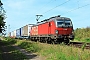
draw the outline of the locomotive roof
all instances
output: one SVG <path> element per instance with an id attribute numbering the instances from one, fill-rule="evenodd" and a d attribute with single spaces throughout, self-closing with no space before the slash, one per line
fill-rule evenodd
<path id="1" fill-rule="evenodd" d="M 61 19 L 64 20 L 72 20 L 70 18 L 64 17 L 51 17 L 51 18 L 43 20 L 44 21 L 39 22 L 39 23 L 46 22 L 53 20 Z"/>
<path id="2" fill-rule="evenodd" d="M 49 19 L 46 19 L 40 22 L 36 22 L 38 23 L 32 26 L 34 26 L 45 23 L 46 22 L 48 22 L 52 20 L 62 19 L 63 20 L 72 20 L 70 18 L 64 17 L 60 17 L 60 15 L 54 17 L 50 17 Z"/>
<path id="3" fill-rule="evenodd" d="M 64 17 L 58 17 L 60 18 L 55 18 L 57 19 L 68 20 L 72 20 L 70 18 Z"/>

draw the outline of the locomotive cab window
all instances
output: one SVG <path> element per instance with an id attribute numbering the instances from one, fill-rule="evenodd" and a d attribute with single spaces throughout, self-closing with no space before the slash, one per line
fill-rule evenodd
<path id="1" fill-rule="evenodd" d="M 71 20 L 58 20 L 56 21 L 57 27 L 61 27 L 64 26 L 62 27 L 72 26 L 72 24 Z"/>
<path id="2" fill-rule="evenodd" d="M 64 25 L 64 21 L 62 20 L 58 21 L 57 22 L 57 26 L 63 26 Z"/>
<path id="3" fill-rule="evenodd" d="M 65 26 L 71 26 L 71 21 L 69 20 L 65 20 Z"/>

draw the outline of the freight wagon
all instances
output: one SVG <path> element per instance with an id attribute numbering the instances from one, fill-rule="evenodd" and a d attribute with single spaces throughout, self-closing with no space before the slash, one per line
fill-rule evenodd
<path id="1" fill-rule="evenodd" d="M 13 38 L 13 30 L 10 34 L 10 37 Z"/>
<path id="2" fill-rule="evenodd" d="M 16 29 L 15 31 L 9 32 L 8 37 L 15 38 L 16 36 Z"/>
<path id="3" fill-rule="evenodd" d="M 30 36 L 30 32 L 31 26 L 34 24 L 30 24 L 23 26 L 21 29 L 21 36 L 24 38 L 29 38 Z"/>
<path id="4" fill-rule="evenodd" d="M 30 32 L 31 26 L 34 24 L 29 24 L 27 25 L 26 25 L 12 32 L 12 36 L 15 38 L 26 39 L 28 39 L 30 36 Z"/>
<path id="5" fill-rule="evenodd" d="M 11 32 L 9 32 L 8 35 L 8 37 L 11 37 Z"/>
<path id="6" fill-rule="evenodd" d="M 21 28 L 20 28 L 16 30 L 16 37 L 14 38 L 21 38 Z"/>
<path id="7" fill-rule="evenodd" d="M 69 43 L 69 41 L 74 39 L 73 26 L 72 22 L 70 18 L 62 17 L 59 16 L 61 15 L 53 17 L 52 17 L 48 19 L 46 19 L 42 21 L 31 27 L 30 36 L 31 36 L 31 40 L 41 41 L 48 42 L 55 42 L 53 43 L 62 42 Z"/>
<path id="8" fill-rule="evenodd" d="M 13 38 L 17 37 L 16 36 L 16 30 L 14 30 L 13 33 Z"/>

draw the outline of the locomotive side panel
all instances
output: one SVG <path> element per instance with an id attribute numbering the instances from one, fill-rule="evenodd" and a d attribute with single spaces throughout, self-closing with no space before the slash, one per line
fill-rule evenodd
<path id="1" fill-rule="evenodd" d="M 48 34 L 48 22 L 46 23 L 40 24 L 38 27 L 38 35 L 43 35 L 44 36 Z"/>
<path id="2" fill-rule="evenodd" d="M 51 33 L 49 34 L 54 35 L 55 35 L 55 31 L 56 27 L 55 21 L 52 20 L 50 23 L 50 29 Z"/>
<path id="3" fill-rule="evenodd" d="M 51 35 L 55 34 L 55 32 L 56 26 L 54 21 L 52 20 L 53 21 L 46 22 L 42 24 L 40 24 L 38 28 L 39 30 L 38 29 L 39 35 L 45 35 L 43 36 L 47 35 Z"/>

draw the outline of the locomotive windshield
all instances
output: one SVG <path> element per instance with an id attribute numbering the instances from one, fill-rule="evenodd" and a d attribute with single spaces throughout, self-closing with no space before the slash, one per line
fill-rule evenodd
<path id="1" fill-rule="evenodd" d="M 56 24 L 57 22 L 57 27 L 63 27 L 61 26 L 66 27 L 72 26 L 71 20 L 57 20 Z"/>
<path id="2" fill-rule="evenodd" d="M 69 20 L 65 20 L 65 26 L 70 26 L 71 25 L 71 21 Z"/>

